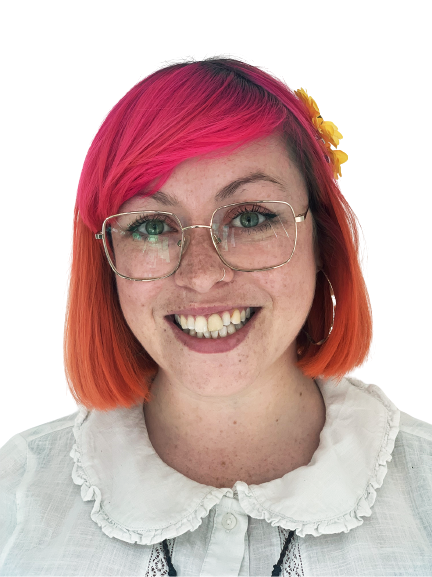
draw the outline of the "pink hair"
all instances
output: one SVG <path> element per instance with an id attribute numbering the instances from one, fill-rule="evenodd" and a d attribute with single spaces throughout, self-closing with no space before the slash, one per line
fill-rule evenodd
<path id="1" fill-rule="evenodd" d="M 88 152 L 79 183 L 76 206 L 73 259 L 65 337 L 65 366 L 72 392 L 77 400 L 89 407 L 103 409 L 130 405 L 140 399 L 148 399 L 149 381 L 158 369 L 139 344 L 124 320 L 117 297 L 114 279 L 101 247 L 91 234 L 100 230 L 103 220 L 138 192 L 153 193 L 165 183 L 174 168 L 184 160 L 201 155 L 222 156 L 241 146 L 278 131 L 285 135 L 288 151 L 305 178 L 316 236 L 324 268 L 332 282 L 338 303 L 334 330 L 326 343 L 319 347 L 310 344 L 302 332 L 296 340 L 300 351 L 298 365 L 307 376 L 341 376 L 365 360 L 372 339 L 372 321 L 369 299 L 358 259 L 358 233 L 356 218 L 333 178 L 333 171 L 304 105 L 285 84 L 258 68 L 233 59 L 210 59 L 172 65 L 155 72 L 132 88 L 113 108 L 101 126 Z M 332 310 L 327 281 L 319 274 L 314 302 L 304 328 L 317 341 L 327 334 L 331 321 Z"/>

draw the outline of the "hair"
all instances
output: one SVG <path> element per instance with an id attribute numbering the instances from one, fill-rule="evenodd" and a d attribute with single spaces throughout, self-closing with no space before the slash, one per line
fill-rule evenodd
<path id="1" fill-rule="evenodd" d="M 314 238 L 318 245 L 323 269 L 331 280 L 337 300 L 335 323 L 330 337 L 320 346 L 313 345 L 302 330 L 297 337 L 298 356 L 297 365 L 306 376 L 340 379 L 367 358 L 372 338 L 372 317 L 370 303 L 359 260 L 359 239 L 357 219 L 335 181 L 332 167 L 304 105 L 284 83 L 257 67 L 230 58 L 214 58 L 206 60 L 176 63 L 156 71 L 133 87 L 114 107 L 103 122 L 92 143 L 85 160 L 78 187 L 74 220 L 73 251 L 64 343 L 65 371 L 72 394 L 77 402 L 94 409 L 109 410 L 119 406 L 127 407 L 150 399 L 151 382 L 157 372 L 157 365 L 140 344 L 125 321 L 118 299 L 115 278 L 103 251 L 102 243 L 94 239 L 105 218 L 116 213 L 124 202 L 139 192 L 153 193 L 166 182 L 175 167 L 184 160 L 201 155 L 223 156 L 255 140 L 280 132 L 285 140 L 288 153 L 304 177 L 314 224 Z M 316 342 L 327 335 L 332 321 L 332 306 L 328 283 L 323 274 L 318 274 L 312 307 L 303 328 Z"/>

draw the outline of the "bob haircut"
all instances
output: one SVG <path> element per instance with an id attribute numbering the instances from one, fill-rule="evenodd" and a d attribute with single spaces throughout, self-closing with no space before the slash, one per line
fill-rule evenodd
<path id="1" fill-rule="evenodd" d="M 297 337 L 298 367 L 308 376 L 340 379 L 367 358 L 372 338 L 372 317 L 369 299 L 359 260 L 358 220 L 335 182 L 332 168 L 304 105 L 285 84 L 258 68 L 233 59 L 214 58 L 201 61 L 181 62 L 158 70 L 133 87 L 113 108 L 101 126 L 88 151 L 79 182 L 74 219 L 73 251 L 64 343 L 65 371 L 72 394 L 77 402 L 91 409 L 108 410 L 151 400 L 150 387 L 158 367 L 140 344 L 125 321 L 118 299 L 115 276 L 108 263 L 101 243 L 96 241 L 94 234 L 99 231 L 105 218 L 116 213 L 123 203 L 138 193 L 152 194 L 166 182 L 175 167 L 184 160 L 201 155 L 224 156 L 249 143 L 279 131 L 285 140 L 288 153 L 305 179 L 314 226 L 314 240 L 318 245 L 323 269 L 331 280 L 337 300 L 335 323 L 329 339 L 321 347 L 311 344 L 302 330 Z M 332 318 L 332 306 L 328 284 L 323 274 L 318 274 L 313 306 L 303 327 L 316 342 L 328 334 Z"/>

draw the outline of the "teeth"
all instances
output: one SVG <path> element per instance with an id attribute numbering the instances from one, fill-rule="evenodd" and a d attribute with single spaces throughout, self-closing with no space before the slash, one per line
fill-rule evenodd
<path id="1" fill-rule="evenodd" d="M 211 314 L 207 322 L 208 326 L 208 330 L 211 332 L 218 331 L 224 326 L 221 317 L 217 314 Z"/>
<path id="2" fill-rule="evenodd" d="M 201 332 L 203 333 L 208 330 L 207 319 L 203 316 L 197 316 L 195 320 L 195 329 L 197 332 Z"/>
<path id="3" fill-rule="evenodd" d="M 230 319 L 230 315 L 228 311 L 224 311 L 222 315 L 222 321 L 224 326 L 228 326 L 229 325 L 231 321 Z"/>
<path id="4" fill-rule="evenodd" d="M 233 334 L 244 326 L 251 316 L 252 312 L 250 307 L 242 310 L 235 309 L 230 317 L 229 311 L 224 311 L 221 315 L 217 314 L 210 315 L 208 319 L 200 315 L 195 318 L 191 315 L 174 315 L 176 321 L 182 328 L 185 333 L 198 338 L 214 338 L 212 339 L 222 338 Z"/>
<path id="5" fill-rule="evenodd" d="M 220 336 L 222 338 L 235 333 L 238 330 L 243 327 L 245 323 L 241 323 L 236 325 L 231 324 L 227 326 L 223 326 L 219 331 L 212 331 L 198 332 L 193 329 L 183 329 L 183 332 L 191 336 L 195 336 L 199 338 L 211 338 L 216 339 Z"/>
<path id="6" fill-rule="evenodd" d="M 239 324 L 241 320 L 241 318 L 240 311 L 237 309 L 235 309 L 231 316 L 231 320 L 232 324 Z"/>

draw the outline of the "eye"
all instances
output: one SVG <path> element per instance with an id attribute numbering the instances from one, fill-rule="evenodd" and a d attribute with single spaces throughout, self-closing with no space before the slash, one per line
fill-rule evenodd
<path id="1" fill-rule="evenodd" d="M 149 236 L 158 236 L 174 230 L 168 224 L 166 215 L 148 215 L 146 216 L 142 216 L 129 225 L 127 229 L 131 234 L 134 240 L 140 240 L 144 237 Z M 167 227 L 171 230 L 166 230 L 165 227 Z"/>
<path id="2" fill-rule="evenodd" d="M 243 207 L 237 210 L 236 214 L 230 223 L 236 228 L 241 228 L 252 229 L 260 225 L 277 216 L 278 215 L 263 207 L 259 206 L 252 207 Z"/>

